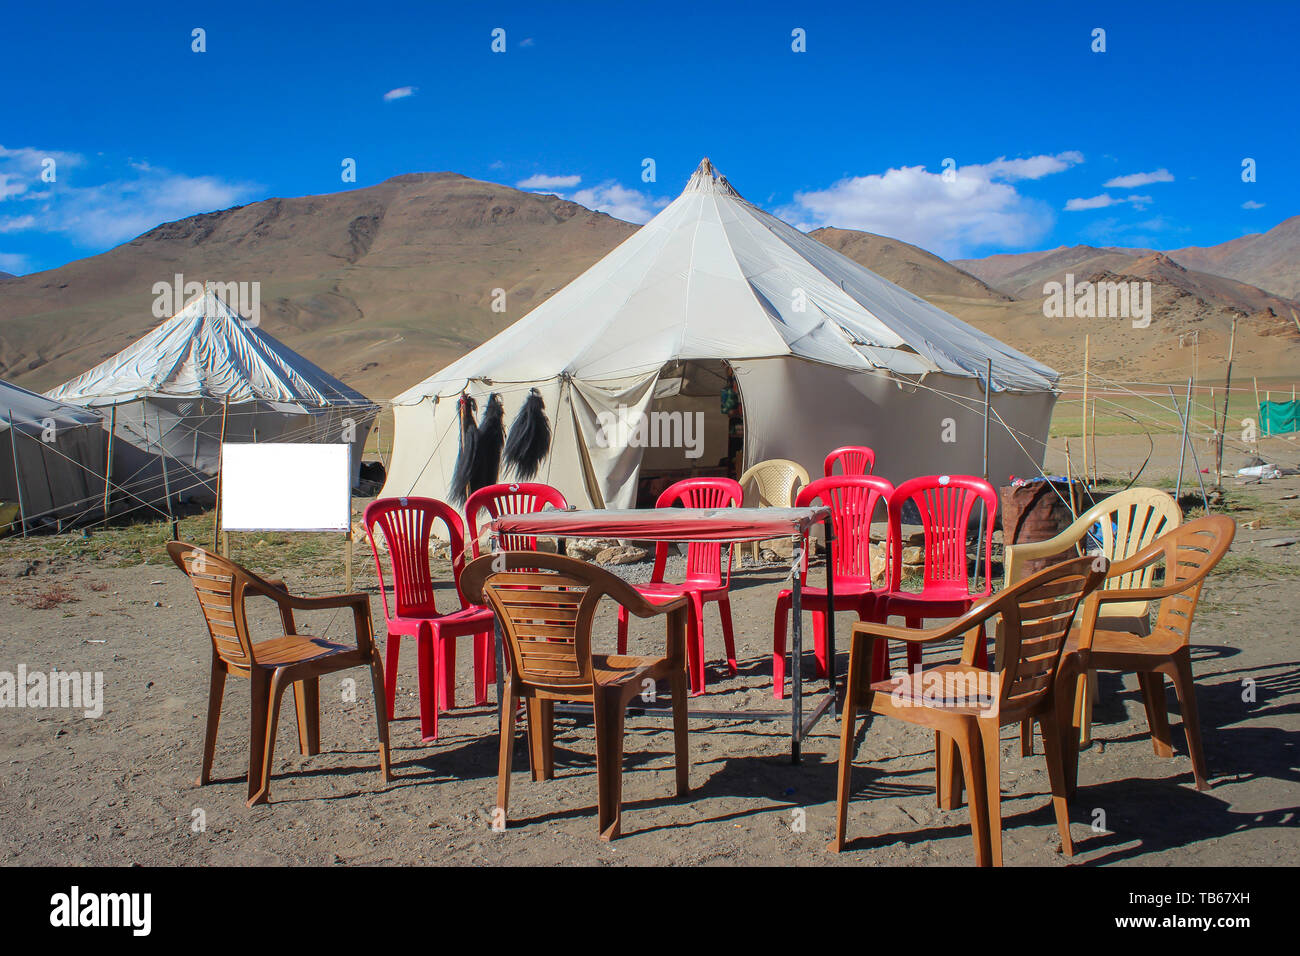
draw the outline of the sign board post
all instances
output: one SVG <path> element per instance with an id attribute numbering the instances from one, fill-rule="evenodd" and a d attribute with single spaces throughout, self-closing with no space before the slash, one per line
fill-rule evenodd
<path id="1" fill-rule="evenodd" d="M 219 510 L 220 524 L 229 557 L 229 531 L 273 531 L 338 532 L 344 534 L 346 590 L 352 589 L 352 565 L 351 496 L 352 474 L 349 444 L 279 443 L 223 443 Z"/>

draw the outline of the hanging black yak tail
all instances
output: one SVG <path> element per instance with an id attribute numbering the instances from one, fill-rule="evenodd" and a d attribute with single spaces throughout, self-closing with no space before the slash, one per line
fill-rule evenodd
<path id="1" fill-rule="evenodd" d="M 475 418 L 477 403 L 470 395 L 464 394 L 459 398 L 458 411 L 460 423 L 460 444 L 449 493 L 449 497 L 453 504 L 463 505 L 468 495 L 470 482 L 475 459 L 477 454 L 478 433 Z"/>
<path id="2" fill-rule="evenodd" d="M 505 448 L 505 458 L 514 475 L 518 480 L 529 481 L 536 475 L 543 459 L 548 455 L 551 442 L 551 429 L 545 413 L 544 401 L 539 390 L 533 387 L 511 426 Z"/>
<path id="3" fill-rule="evenodd" d="M 504 421 L 504 408 L 500 396 L 496 393 L 491 393 L 478 429 L 475 457 L 471 467 L 469 486 L 470 494 L 483 487 L 497 483 L 499 474 L 502 452 L 506 437 Z"/>

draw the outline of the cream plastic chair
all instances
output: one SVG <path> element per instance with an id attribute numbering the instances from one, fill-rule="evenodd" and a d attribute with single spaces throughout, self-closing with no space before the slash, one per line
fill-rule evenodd
<path id="1" fill-rule="evenodd" d="M 1103 555 L 1112 562 L 1129 558 L 1148 546 L 1157 538 L 1181 525 L 1183 516 L 1175 500 L 1165 492 L 1149 488 L 1132 488 L 1104 499 L 1082 514 L 1065 530 L 1045 541 L 1011 545 L 1005 548 L 1005 587 L 1027 577 L 1025 566 L 1030 560 L 1055 557 L 1066 553 Z M 1144 600 L 1102 604 L 1097 627 L 1115 631 L 1128 631 L 1144 637 L 1150 633 L 1149 611 L 1152 603 Z M 1080 728 L 1080 745 L 1090 743 L 1092 707 L 1096 691 L 1095 670 L 1079 677 L 1076 719 Z M 1148 565 L 1131 573 L 1107 579 L 1103 590 L 1153 588 L 1154 566 Z M 1022 755 L 1033 753 L 1032 722 L 1023 722 L 1021 729 Z M 1089 533 L 1099 522 L 1101 526 L 1099 541 Z"/>
<path id="2" fill-rule="evenodd" d="M 794 461 L 782 459 L 774 459 L 756 463 L 740 477 L 739 484 L 746 489 L 752 481 L 756 488 L 759 507 L 792 507 L 798 491 L 810 482 L 809 474 L 803 467 Z M 760 542 L 754 540 L 751 544 L 751 558 L 758 562 Z"/>

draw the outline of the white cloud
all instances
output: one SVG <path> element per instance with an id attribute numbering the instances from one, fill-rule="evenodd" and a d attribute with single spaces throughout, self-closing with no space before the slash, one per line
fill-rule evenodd
<path id="1" fill-rule="evenodd" d="M 0 149 L 0 232 L 33 231 L 68 234 L 76 243 L 93 248 L 114 245 L 150 230 L 161 223 L 235 205 L 250 198 L 257 190 L 252 184 L 228 182 L 213 176 L 189 176 L 135 161 L 125 163 L 125 173 L 118 178 L 92 185 L 79 185 L 80 174 L 69 177 L 64 171 L 85 165 L 83 158 L 75 154 L 29 149 Z M 44 183 L 40 176 L 45 158 L 56 159 L 56 182 Z"/>
<path id="2" fill-rule="evenodd" d="M 1083 154 L 1073 150 L 1054 155 L 1040 155 L 1032 157 L 1009 160 L 1002 156 L 990 163 L 959 167 L 958 174 L 984 175 L 991 180 L 1010 181 L 1027 179 L 1036 180 L 1048 175 L 1062 172 L 1074 165 L 1084 162 Z"/>
<path id="3" fill-rule="evenodd" d="M 1158 216 L 1137 222 L 1126 222 L 1114 217 L 1099 219 L 1082 228 L 1079 233 L 1079 237 L 1092 244 L 1104 246 L 1109 245 L 1148 248 L 1169 248 L 1172 240 L 1170 234 L 1180 235 L 1188 232 L 1187 227 L 1179 227 L 1163 217 Z"/>
<path id="4" fill-rule="evenodd" d="M 588 208 L 606 213 L 616 218 L 639 224 L 647 222 L 661 209 L 669 203 L 667 199 L 656 199 L 638 191 L 626 188 L 611 180 L 564 196 L 568 200 L 578 203 Z"/>
<path id="5" fill-rule="evenodd" d="M 1242 204 L 1242 209 L 1252 210 L 1264 208 L 1266 204 L 1257 202 L 1253 200 L 1248 200 Z"/>
<path id="6" fill-rule="evenodd" d="M 20 274 L 24 272 L 26 268 L 27 257 L 20 254 L 14 254 L 0 253 L 0 271 L 7 272 L 13 274 Z"/>
<path id="7" fill-rule="evenodd" d="M 412 96 L 417 92 L 418 87 L 410 86 L 405 86 L 390 90 L 383 95 L 384 101 L 391 101 Z"/>
<path id="8" fill-rule="evenodd" d="M 1141 209 L 1152 202 L 1152 197 L 1140 195 L 1130 195 L 1126 197 L 1115 197 L 1104 193 L 1090 198 L 1073 198 L 1068 200 L 1064 208 L 1068 211 L 1080 211 L 1104 208 L 1116 205 L 1131 204 L 1136 208 Z"/>
<path id="9" fill-rule="evenodd" d="M 1104 183 L 1104 188 L 1130 189 L 1155 183 L 1174 182 L 1174 177 L 1165 167 L 1152 172 L 1138 173 L 1115 177 Z"/>
<path id="10" fill-rule="evenodd" d="M 57 179 L 61 170 L 77 167 L 85 161 L 80 155 L 63 151 L 38 149 L 26 147 L 10 149 L 0 145 L 0 201 L 26 194 L 30 187 L 44 184 L 42 176 L 48 168 Z"/>
<path id="11" fill-rule="evenodd" d="M 1011 182 L 1036 179 L 1061 172 L 1085 160 L 1077 150 L 1056 154 L 1008 160 L 1004 156 L 988 163 L 958 167 L 949 178 L 920 166 L 892 168 L 883 173 L 843 179 L 822 190 L 796 193 L 792 204 L 777 210 L 777 214 L 804 230 L 825 226 L 854 228 L 902 239 L 948 258 L 960 257 L 986 246 L 1018 248 L 1032 245 L 1050 232 L 1055 216 L 1047 203 L 1020 194 Z"/>
<path id="12" fill-rule="evenodd" d="M 518 182 L 516 186 L 521 189 L 536 190 L 551 190 L 568 189 L 578 185 L 581 180 L 581 175 L 556 175 L 536 174 Z"/>
<path id="13" fill-rule="evenodd" d="M 31 215 L 20 216 L 0 219 L 0 233 L 13 232 L 24 230 L 30 228 L 36 224 L 36 218 Z"/>

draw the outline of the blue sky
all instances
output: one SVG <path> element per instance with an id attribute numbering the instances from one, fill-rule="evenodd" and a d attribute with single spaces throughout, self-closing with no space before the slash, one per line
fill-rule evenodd
<path id="1" fill-rule="evenodd" d="M 1296 37 L 1300 4 L 1270 0 L 1250 4 L 1010 3 L 993 8 L 965 3 L 423 3 L 10 4 L 0 71 L 0 270 L 25 274 L 103 251 L 166 221 L 265 198 L 339 191 L 409 172 L 443 170 L 553 192 L 640 222 L 676 195 L 701 157 L 708 154 L 745 197 L 805 228 L 832 224 L 897 236 L 949 258 L 1081 244 L 1168 247 L 1213 244 L 1267 228 L 1300 211 L 1300 186 L 1289 168 L 1298 154 Z M 343 159 L 356 159 L 356 185 L 341 180 Z M 495 28 L 505 29 L 506 53 L 491 51 Z M 1241 181 L 1245 158 L 1256 161 L 1256 182 Z M 1094 28 L 1105 29 L 1105 52 L 1092 52 Z M 192 51 L 194 28 L 205 30 L 206 52 Z M 655 181 L 642 181 L 646 158 L 655 160 Z M 804 30 L 806 52 L 793 51 L 795 29 Z M 54 182 L 41 178 L 53 158 Z"/>

